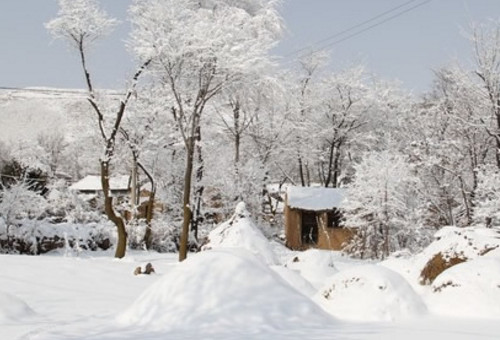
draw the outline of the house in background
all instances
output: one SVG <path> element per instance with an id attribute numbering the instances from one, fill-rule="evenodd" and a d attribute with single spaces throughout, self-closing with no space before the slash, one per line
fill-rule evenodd
<path id="1" fill-rule="evenodd" d="M 149 220 L 153 217 L 154 213 L 160 213 L 165 210 L 165 206 L 161 203 L 156 201 L 150 191 L 137 187 L 138 192 L 135 196 L 136 198 L 135 207 L 131 209 L 129 204 L 125 210 L 123 206 L 118 210 L 128 222 L 134 218 L 144 218 Z M 103 192 L 100 175 L 88 175 L 70 186 L 69 189 L 75 191 L 80 195 L 95 208 L 99 208 L 98 197 L 104 197 Z M 110 189 L 111 195 L 118 204 L 132 201 L 133 197 L 132 192 L 133 190 L 131 180 L 131 176 L 127 175 L 118 175 L 110 178 Z"/>
<path id="2" fill-rule="evenodd" d="M 284 212 L 286 245 L 290 248 L 296 250 L 301 250 L 309 248 L 315 248 L 335 250 L 341 250 L 344 243 L 350 239 L 353 235 L 353 230 L 342 227 L 340 205 L 345 196 L 345 190 L 337 188 L 311 187 L 301 187 L 291 186 L 287 189 Z"/>
<path id="3" fill-rule="evenodd" d="M 77 182 L 76 182 L 69 187 L 70 190 L 73 190 L 85 195 L 96 196 L 103 192 L 101 181 L 101 175 L 88 175 Z M 110 190 L 111 196 L 119 198 L 128 197 L 131 191 L 131 179 L 129 175 L 118 175 L 110 178 Z"/>

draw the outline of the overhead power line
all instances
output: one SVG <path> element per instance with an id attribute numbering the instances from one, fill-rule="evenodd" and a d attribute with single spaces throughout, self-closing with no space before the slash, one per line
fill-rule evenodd
<path id="1" fill-rule="evenodd" d="M 88 94 L 87 90 L 71 89 L 47 88 L 26 88 L 10 87 L 0 86 L 0 90 L 19 92 L 28 92 L 54 95 L 67 94 L 82 96 L 87 96 Z M 107 95 L 121 95 L 124 94 L 115 90 L 108 90 Z"/>
<path id="2" fill-rule="evenodd" d="M 349 27 L 343 30 L 325 38 L 316 42 L 315 41 L 315 45 L 323 44 L 324 43 L 340 36 L 362 26 L 378 19 L 405 6 L 419 0 L 411 0 L 392 8 L 379 14 L 364 21 Z M 299 49 L 298 49 L 289 53 L 285 57 L 295 54 L 308 49 L 308 47 L 304 47 Z"/>
<path id="3" fill-rule="evenodd" d="M 25 92 L 30 92 L 51 93 L 72 93 L 76 94 L 85 93 L 84 91 L 75 89 L 74 90 L 68 89 L 45 88 L 28 88 L 10 87 L 0 86 L 0 90 L 20 91 Z"/>
<path id="4" fill-rule="evenodd" d="M 411 0 L 392 8 L 362 22 L 334 34 L 315 43 L 315 45 L 319 45 L 323 43 L 342 36 L 351 31 L 356 31 L 342 38 L 338 39 L 314 49 L 312 49 L 311 54 L 322 50 L 326 50 L 335 45 L 359 35 L 371 29 L 383 24 L 407 13 L 432 1 L 433 0 L 426 0 L 416 4 L 401 11 L 397 11 L 418 0 Z M 310 47 L 304 47 L 284 55 L 287 57 L 300 54 L 300 52 L 308 50 Z M 396 11 L 398 12 L 380 21 L 376 20 Z M 356 30 L 357 29 L 365 25 L 375 21 L 377 22 L 359 30 Z"/>

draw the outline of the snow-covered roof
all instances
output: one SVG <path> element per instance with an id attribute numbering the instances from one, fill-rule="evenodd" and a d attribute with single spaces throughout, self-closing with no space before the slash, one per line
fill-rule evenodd
<path id="1" fill-rule="evenodd" d="M 330 210 L 334 208 L 338 208 L 345 196 L 345 190 L 338 188 L 310 187 L 302 187 L 290 186 L 287 190 L 287 205 L 291 208 L 314 211 Z"/>
<path id="2" fill-rule="evenodd" d="M 81 191 L 102 191 L 101 179 L 101 175 L 88 175 L 79 181 L 71 185 L 69 189 Z M 125 191 L 129 189 L 130 177 L 127 175 L 121 175 L 119 176 L 115 176 L 110 178 L 110 190 L 115 191 Z"/>

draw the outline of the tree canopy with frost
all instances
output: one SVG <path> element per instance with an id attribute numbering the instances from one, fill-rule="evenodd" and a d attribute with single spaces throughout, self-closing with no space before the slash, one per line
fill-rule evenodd
<path id="1" fill-rule="evenodd" d="M 57 17 L 46 24 L 46 27 L 55 38 L 64 39 L 73 47 L 85 49 L 90 46 L 97 40 L 111 32 L 118 22 L 117 20 L 108 16 L 106 12 L 99 8 L 97 1 L 93 0 L 59 0 L 59 11 Z"/>
<path id="2" fill-rule="evenodd" d="M 348 251 L 360 257 L 382 258 L 388 256 L 390 252 L 408 247 L 412 237 L 419 226 L 418 213 L 419 204 L 417 192 L 418 178 L 413 174 L 411 166 L 403 155 L 383 151 L 366 153 L 362 162 L 354 166 L 356 173 L 354 180 L 347 189 L 347 198 L 342 205 L 346 213 L 346 226 L 358 228 L 358 234 L 347 247 Z"/>
<path id="3" fill-rule="evenodd" d="M 179 257 L 180 261 L 186 258 L 189 232 L 189 227 L 192 221 L 193 205 L 191 198 L 193 169 L 196 161 L 198 161 L 197 178 L 203 175 L 203 161 L 200 144 L 202 133 L 202 116 L 211 100 L 222 91 L 224 87 L 239 79 L 246 74 L 265 70 L 270 64 L 268 52 L 281 33 L 281 21 L 276 9 L 277 1 L 253 0 L 239 2 L 227 0 L 196 1 L 192 0 L 149 0 L 145 1 L 135 1 L 130 10 L 133 26 L 129 46 L 141 61 L 152 60 L 149 68 L 153 75 L 169 92 L 173 99 L 169 108 L 185 146 L 186 156 L 183 201 L 182 205 L 184 210 Z"/>
<path id="4" fill-rule="evenodd" d="M 500 212 L 498 208 L 498 203 L 500 200 L 500 172 L 495 166 L 489 165 L 491 166 L 485 166 L 477 170 L 478 182 L 474 204 L 475 202 L 475 222 L 480 225 L 484 225 L 487 227 L 497 226 L 500 222 Z"/>

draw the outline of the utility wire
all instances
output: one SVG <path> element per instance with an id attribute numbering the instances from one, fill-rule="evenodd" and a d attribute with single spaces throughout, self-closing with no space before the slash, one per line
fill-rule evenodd
<path id="1" fill-rule="evenodd" d="M 343 35 L 364 25 L 376 20 L 405 6 L 418 0 L 411 0 L 392 8 L 379 14 L 364 21 L 354 25 L 334 34 L 314 43 L 314 45 L 319 45 L 324 43 L 328 41 Z M 303 47 L 289 53 L 284 56 L 287 57 L 308 49 L 308 47 Z"/>
<path id="2" fill-rule="evenodd" d="M 70 94 L 83 96 L 87 96 L 89 94 L 83 88 L 82 90 L 76 89 L 73 90 L 69 89 L 43 88 L 28 88 L 8 87 L 0 86 L 0 91 L 2 90 L 20 92 L 28 92 L 48 94 Z M 108 92 L 107 95 L 123 95 L 117 91 L 113 90 L 109 90 L 109 94 Z"/>
<path id="3" fill-rule="evenodd" d="M 76 90 L 60 89 L 40 88 L 28 88 L 8 87 L 0 86 L 0 90 L 18 91 L 27 92 L 51 93 L 64 93 L 81 94 L 85 94 L 84 90 L 79 91 L 81 90 L 74 89 Z"/>
<path id="4" fill-rule="evenodd" d="M 432 1 L 433 0 L 427 0 L 423 2 L 409 8 L 403 11 L 391 16 L 384 20 L 380 22 L 374 24 L 367 27 L 366 28 L 354 33 L 343 38 L 335 41 L 324 46 L 322 49 L 326 49 L 334 45 L 347 40 L 371 29 L 372 28 L 379 26 L 383 24 L 404 14 L 424 5 Z"/>
<path id="5" fill-rule="evenodd" d="M 311 51 L 311 54 L 318 52 L 322 50 L 329 50 L 333 46 L 340 43 L 350 39 L 363 33 L 371 29 L 381 25 L 398 17 L 402 15 L 426 4 L 433 0 L 426 0 L 406 9 L 395 14 L 381 21 L 375 23 L 365 28 L 355 32 L 343 38 L 334 41 Z M 291 53 L 285 56 L 290 56 L 294 54 L 300 54 L 300 52 L 307 49 L 307 47 Z M 368 22 L 375 20 L 375 17 L 366 22 L 356 25 L 356 28 L 363 25 Z M 344 33 L 353 29 L 347 29 L 333 36 L 338 36 Z M 330 38 L 324 39 L 321 41 L 326 41 L 331 40 L 331 36 Z M 383 13 L 386 14 L 394 10 L 390 10 Z M 384 14 L 377 15 L 377 19 L 378 18 Z M 398 8 L 398 9 L 403 6 L 405 5 L 401 5 Z M 406 4 L 411 2 L 407 2 Z"/>

